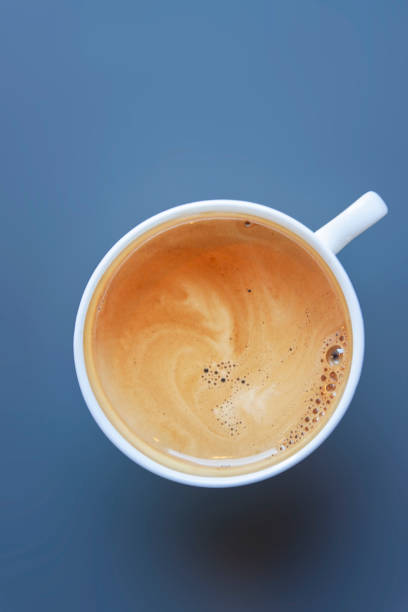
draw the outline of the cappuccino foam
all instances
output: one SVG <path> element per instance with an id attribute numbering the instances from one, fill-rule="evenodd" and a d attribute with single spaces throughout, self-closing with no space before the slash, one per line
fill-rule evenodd
<path id="1" fill-rule="evenodd" d="M 88 311 L 84 337 L 87 369 L 93 390 L 107 417 L 129 442 L 155 460 L 180 470 L 205 475 L 227 475 L 254 471 L 283 460 L 310 441 L 327 422 L 339 402 L 348 376 L 351 359 L 351 328 L 343 295 L 332 273 L 323 261 L 308 245 L 286 230 L 257 217 L 222 214 L 211 214 L 182 219 L 158 227 L 129 246 L 110 267 L 98 285 Z"/>

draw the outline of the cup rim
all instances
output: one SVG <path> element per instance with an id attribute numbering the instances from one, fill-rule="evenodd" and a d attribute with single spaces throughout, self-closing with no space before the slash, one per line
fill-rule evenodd
<path id="1" fill-rule="evenodd" d="M 279 474 L 294 466 L 307 457 L 323 443 L 336 427 L 349 407 L 360 377 L 364 353 L 364 327 L 362 314 L 356 293 L 346 272 L 335 254 L 318 239 L 312 230 L 297 220 L 282 212 L 264 205 L 239 200 L 217 199 L 196 202 L 175 206 L 157 214 L 138 224 L 115 243 L 96 266 L 85 288 L 79 305 L 75 323 L 73 343 L 75 369 L 82 394 L 89 410 L 95 421 L 115 446 L 136 463 L 155 474 L 182 484 L 214 488 L 238 486 L 254 483 Z M 352 328 L 353 346 L 352 359 L 349 376 L 342 396 L 336 409 L 320 432 L 296 453 L 278 463 L 259 470 L 245 474 L 229 476 L 204 476 L 182 472 L 164 465 L 145 455 L 124 438 L 109 420 L 100 406 L 94 394 L 88 378 L 85 362 L 83 342 L 84 325 L 90 301 L 101 277 L 120 253 L 134 240 L 156 226 L 174 219 L 207 212 L 219 212 L 246 214 L 261 217 L 295 233 L 319 254 L 332 271 L 342 291 L 349 313 Z"/>

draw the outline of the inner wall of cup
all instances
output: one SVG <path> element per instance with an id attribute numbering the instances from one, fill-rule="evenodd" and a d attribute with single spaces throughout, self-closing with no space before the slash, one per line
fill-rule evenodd
<path id="1" fill-rule="evenodd" d="M 259 208 L 266 208 L 258 205 L 245 206 L 246 211 L 233 209 L 220 211 L 219 205 L 215 211 L 208 208 L 208 204 L 204 202 L 206 211 L 211 217 L 216 213 L 221 215 L 225 214 L 235 216 L 244 215 L 258 216 L 263 223 L 271 223 L 279 228 L 284 233 L 289 234 L 290 237 L 301 243 L 302 247 L 312 252 L 313 256 L 326 266 L 330 274 L 336 281 L 339 293 L 343 296 L 344 302 L 349 319 L 351 332 L 353 333 L 353 320 L 350 313 L 350 309 L 340 283 L 338 277 L 326 260 L 315 248 L 304 235 L 300 235 L 293 227 L 288 227 L 275 218 L 271 219 L 263 215 L 259 214 Z M 252 466 L 269 457 L 273 456 L 277 453 L 276 449 L 272 448 L 270 450 L 254 455 L 238 459 L 231 459 L 226 462 L 214 460 L 207 460 L 180 454 L 170 449 L 167 451 L 175 458 L 190 463 L 195 463 L 199 465 L 213 466 L 216 468 L 224 467 L 235 468 L 245 465 Z M 125 251 L 134 250 L 134 243 L 135 239 L 132 240 L 131 234 L 136 235 L 137 227 L 124 238 L 128 240 L 124 248 L 120 249 L 115 253 L 113 253 L 115 246 L 109 254 L 112 256 L 109 263 L 105 264 L 105 268 L 109 272 L 122 257 Z M 344 390 L 337 406 L 333 413 L 329 418 L 325 426 L 313 437 L 306 444 L 307 447 L 315 441 L 330 424 L 343 401 L 344 397 L 349 381 L 347 381 Z M 173 215 L 169 225 L 177 224 L 176 220 L 180 221 L 188 216 L 202 216 L 202 212 L 196 210 L 194 215 L 185 215 L 181 211 L 179 215 Z M 167 456 L 162 460 L 158 457 L 150 457 L 168 469 L 169 463 Z M 295 221 L 291 220 L 295 224 L 299 225 L 303 231 L 302 233 L 312 233 L 308 229 Z M 177 465 L 169 467 L 178 471 L 185 471 L 189 474 L 189 470 L 184 469 Z M 158 223 L 151 224 L 153 235 L 157 232 Z M 303 450 L 306 446 L 301 446 L 289 457 L 292 457 Z M 145 241 L 146 232 L 142 232 L 141 237 L 142 241 Z M 145 450 L 139 449 L 147 455 L 151 454 Z M 178 207 L 181 208 L 192 207 L 192 205 Z M 268 208 L 268 213 L 276 213 Z M 289 458 L 282 458 L 281 462 L 286 460 Z M 276 463 L 269 467 L 276 467 Z M 350 378 L 351 368 L 350 369 L 348 378 Z M 281 215 L 287 220 L 287 216 Z M 119 241 L 123 244 L 124 240 Z M 98 268 L 95 273 L 98 274 Z M 256 471 L 258 466 L 254 467 Z M 353 353 L 352 362 L 354 357 Z"/>

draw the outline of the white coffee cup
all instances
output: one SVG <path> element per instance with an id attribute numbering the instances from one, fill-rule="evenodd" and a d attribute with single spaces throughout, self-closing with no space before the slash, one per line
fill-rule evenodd
<path id="1" fill-rule="evenodd" d="M 209 487 L 225 487 L 242 485 L 257 482 L 285 471 L 305 458 L 321 444 L 335 428 L 345 413 L 352 399 L 361 373 L 364 351 L 364 331 L 363 320 L 358 300 L 350 279 L 335 255 L 354 238 L 378 221 L 387 213 L 387 207 L 379 195 L 373 192 L 367 192 L 334 219 L 314 232 L 298 221 L 281 212 L 265 206 L 249 202 L 230 200 L 212 200 L 180 205 L 160 213 L 139 224 L 119 240 L 103 258 L 94 271 L 84 291 L 77 314 L 74 335 L 74 357 L 76 370 L 81 390 L 92 416 L 105 434 L 122 452 L 135 462 L 156 474 L 184 484 Z M 86 316 L 90 301 L 99 281 L 104 273 L 121 252 L 134 240 L 158 225 L 176 219 L 211 211 L 246 214 L 264 218 L 295 233 L 321 256 L 333 272 L 343 293 L 349 312 L 353 335 L 352 361 L 348 380 L 339 404 L 323 429 L 296 453 L 278 463 L 252 473 L 230 476 L 203 476 L 181 472 L 157 462 L 148 457 L 129 443 L 109 421 L 99 404 L 92 390 L 85 364 L 83 335 Z"/>

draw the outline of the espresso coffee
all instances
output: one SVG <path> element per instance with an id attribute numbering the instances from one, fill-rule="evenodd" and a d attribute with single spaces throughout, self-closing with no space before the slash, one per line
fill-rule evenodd
<path id="1" fill-rule="evenodd" d="M 324 427 L 340 400 L 350 370 L 352 338 L 350 321 L 344 297 L 332 272 L 312 248 L 291 232 L 262 218 L 223 213 L 209 213 L 176 220 L 155 228 L 125 249 L 103 276 L 92 298 L 85 325 L 84 340 L 86 366 L 93 391 L 108 419 L 129 442 L 156 461 L 182 471 L 202 475 L 232 475 L 254 471 L 283 460 L 300 449 Z"/>

